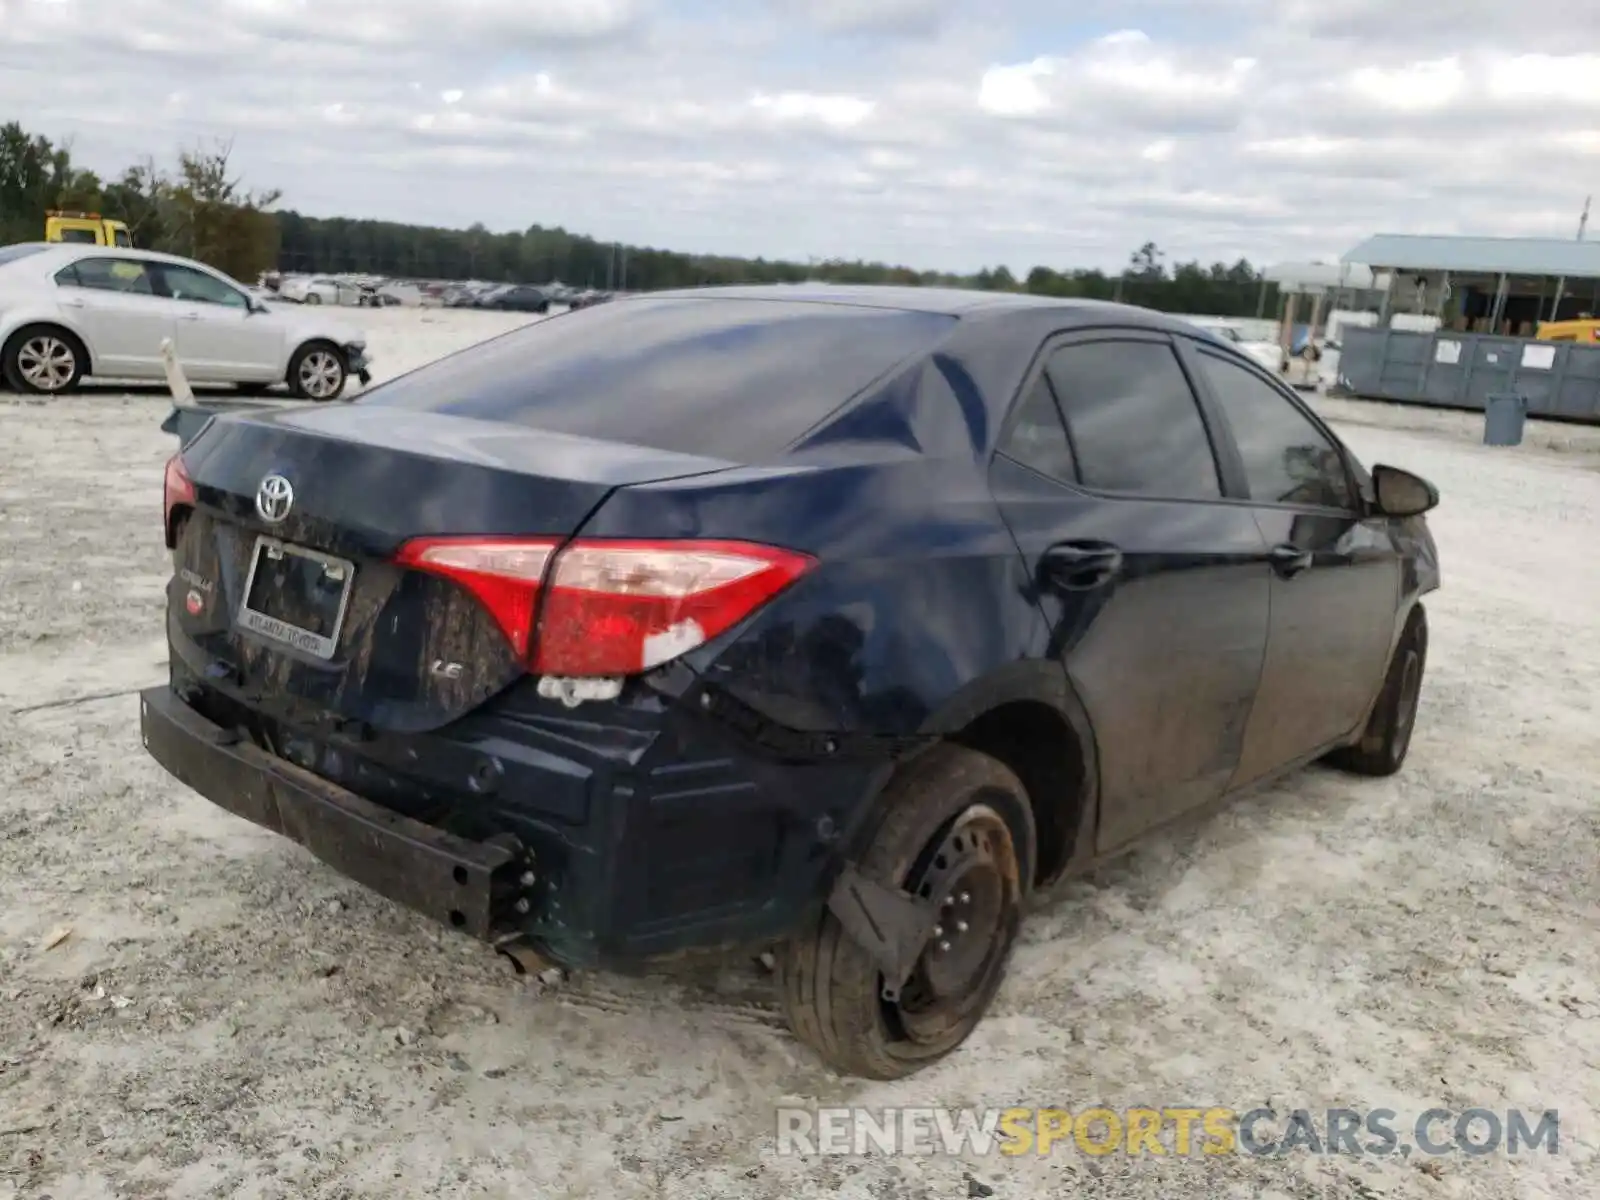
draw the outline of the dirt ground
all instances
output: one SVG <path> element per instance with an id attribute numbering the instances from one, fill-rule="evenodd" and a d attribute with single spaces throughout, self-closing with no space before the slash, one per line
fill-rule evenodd
<path id="1" fill-rule="evenodd" d="M 1594 1196 L 1600 1082 L 1600 897 L 1595 700 L 1600 684 L 1600 434 L 1541 428 L 1518 450 L 1480 447 L 1472 418 L 1343 401 L 1324 404 L 1361 455 L 1415 468 L 1439 484 L 1444 590 L 1430 600 L 1433 646 L 1409 767 L 1390 781 L 1359 780 L 1316 768 L 1166 833 L 1042 903 L 994 1012 L 962 1053 L 910 1081 L 885 1086 L 833 1078 L 784 1032 L 758 970 L 736 963 L 716 977 L 646 981 L 580 976 L 554 985 L 516 978 L 484 948 L 363 892 L 285 841 L 221 813 L 165 776 L 141 751 L 134 690 L 164 678 L 161 601 L 168 565 L 158 533 L 166 399 L 110 389 L 43 405 L 0 396 L 0 936 L 0 1199 L 411 1197 L 929 1197 L 1506 1198 Z M 795 1158 L 776 1155 L 774 1105 L 778 1104 L 1326 1107 L 1560 1110 L 1560 1154 L 1441 1158 L 1091 1158 L 1068 1148 L 1046 1158 Z M 515 323 L 485 314 L 365 313 L 380 376 Z"/>

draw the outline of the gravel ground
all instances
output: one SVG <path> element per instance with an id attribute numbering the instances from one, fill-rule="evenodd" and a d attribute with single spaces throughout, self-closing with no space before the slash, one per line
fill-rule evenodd
<path id="1" fill-rule="evenodd" d="M 1431 601 L 1430 669 L 1409 767 L 1391 781 L 1356 780 L 1316 768 L 1173 829 L 1044 900 L 993 1013 L 963 1053 L 910 1081 L 883 1086 L 833 1078 L 785 1033 L 754 967 L 648 981 L 582 976 L 554 984 L 517 979 L 485 949 L 361 891 L 286 842 L 221 813 L 173 782 L 141 753 L 133 690 L 163 679 L 160 468 L 174 443 L 157 429 L 167 401 L 109 390 L 42 405 L 0 397 L 0 770 L 9 784 L 0 798 L 0 1198 L 561 1196 L 632 1197 L 1175 1197 L 1575 1197 L 1593 1195 L 1600 1073 L 1600 908 L 1593 787 L 1600 765 L 1592 708 L 1600 675 L 1600 433 L 1539 427 L 1520 450 L 1482 448 L 1470 418 L 1349 402 L 1323 402 L 1361 455 L 1419 469 L 1446 497 L 1434 518 L 1446 585 Z M 1235 1108 L 1560 1109 L 1557 1156 L 1092 1158 L 1068 1148 L 1046 1158 L 790 1158 L 773 1152 L 776 1105 L 1223 1105 Z M 400 311 L 365 314 L 381 375 L 516 324 L 516 317 Z"/>

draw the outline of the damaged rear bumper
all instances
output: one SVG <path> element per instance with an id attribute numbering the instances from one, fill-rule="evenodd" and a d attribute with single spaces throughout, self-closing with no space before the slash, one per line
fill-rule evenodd
<path id="1" fill-rule="evenodd" d="M 221 808 L 294 841 L 339 872 L 395 902 L 480 939 L 493 941 L 506 932 L 502 917 L 516 904 L 523 854 L 513 838 L 478 843 L 402 816 L 272 755 L 212 723 L 183 702 L 168 686 L 160 685 L 140 693 L 141 734 L 146 749 L 170 774 Z"/>
<path id="2" fill-rule="evenodd" d="M 160 685 L 140 693 L 144 746 L 168 772 L 221 808 L 301 844 L 329 866 L 367 888 L 514 957 L 522 950 L 564 967 L 634 971 L 686 953 L 767 946 L 815 919 L 828 900 L 851 832 L 891 767 L 884 752 L 810 756 L 792 741 L 774 752 L 719 703 L 684 702 L 661 712 L 612 706 L 609 721 L 576 726 L 566 709 L 522 687 L 446 730 L 360 740 L 271 719 L 194 678 L 180 666 L 181 686 Z"/>

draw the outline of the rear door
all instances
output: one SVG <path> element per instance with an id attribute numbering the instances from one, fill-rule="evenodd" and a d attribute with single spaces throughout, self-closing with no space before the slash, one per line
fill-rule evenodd
<path id="1" fill-rule="evenodd" d="M 93 374 L 103 377 L 143 378 L 158 377 L 163 373 L 160 355 L 161 342 L 175 334 L 175 314 L 170 302 L 161 296 L 149 263 L 142 260 L 95 254 L 78 260 L 55 275 L 60 304 L 74 314 L 89 339 Z"/>
<path id="2" fill-rule="evenodd" d="M 278 375 L 284 349 L 282 328 L 277 323 L 252 312 L 245 293 L 220 278 L 194 268 L 172 264 L 157 265 L 165 293 L 175 305 L 176 351 L 187 372 L 196 380 L 271 381 Z"/>
<path id="3" fill-rule="evenodd" d="M 1197 375 L 1231 434 L 1250 493 L 1251 510 L 1264 536 L 1272 564 L 1270 636 L 1259 695 L 1246 738 L 1236 782 L 1243 785 L 1328 746 L 1361 725 L 1382 681 L 1394 632 L 1401 579 L 1400 556 L 1383 518 L 1363 519 L 1359 487 L 1340 446 L 1290 391 L 1254 367 L 1195 345 L 1188 353 Z"/>
<path id="4" fill-rule="evenodd" d="M 1209 427 L 1171 342 L 1164 336 L 1132 331 L 1077 336 L 1048 345 L 1005 430 L 991 475 L 994 492 L 1036 583 L 1036 598 L 1051 630 L 1051 652 L 1062 662 L 1094 726 L 1101 777 L 1098 849 L 1110 849 L 1182 810 L 1218 797 L 1235 772 L 1265 652 L 1270 584 L 1262 536 L 1248 508 L 1226 498 Z"/>

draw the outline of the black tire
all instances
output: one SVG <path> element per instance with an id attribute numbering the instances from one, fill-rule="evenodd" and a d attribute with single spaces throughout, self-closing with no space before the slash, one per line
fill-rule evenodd
<path id="1" fill-rule="evenodd" d="M 313 292 L 308 292 L 304 299 L 303 303 L 313 305 L 319 305 L 323 303 L 320 294 Z"/>
<path id="2" fill-rule="evenodd" d="M 1420 604 L 1413 611 L 1397 645 L 1385 678 L 1384 685 L 1360 740 L 1352 746 L 1340 748 L 1327 756 L 1326 761 L 1336 768 L 1358 774 L 1377 777 L 1389 776 L 1399 771 L 1405 760 L 1414 730 L 1427 654 L 1428 632 L 1425 612 Z"/>
<path id="3" fill-rule="evenodd" d="M 829 911 L 778 949 L 776 969 L 781 1002 L 793 1033 L 840 1073 L 880 1080 L 900 1079 L 947 1056 L 964 1042 L 983 1017 L 998 990 L 1019 929 L 1022 906 L 1033 879 L 1037 840 L 1031 808 L 1023 785 L 1005 765 L 985 754 L 952 744 L 940 744 L 911 761 L 886 787 L 864 836 L 858 868 L 871 878 L 932 896 L 928 876 L 940 878 L 940 891 L 959 882 L 965 889 L 947 896 L 944 908 L 966 909 L 978 926 L 969 945 L 957 945 L 955 959 L 937 959 L 959 935 L 943 940 L 937 930 L 897 1001 L 885 1000 L 883 975 Z M 953 996 L 939 998 L 941 967 L 961 971 Z M 980 864 L 972 875 L 953 874 L 962 860 Z M 939 857 L 955 848 L 964 852 L 952 863 Z"/>
<path id="4" fill-rule="evenodd" d="M 55 325 L 38 324 L 23 327 L 15 332 L 0 350 L 0 373 L 9 387 L 20 393 L 32 395 L 61 395 L 72 391 L 79 385 L 88 368 L 88 354 L 82 342 L 70 331 Z M 60 382 L 46 383 L 39 369 L 42 354 L 57 366 L 45 374 Z"/>
<path id="5" fill-rule="evenodd" d="M 297 349 L 290 362 L 286 380 L 292 395 L 298 399 L 327 402 L 339 399 L 348 383 L 349 374 L 348 361 L 343 350 L 329 342 L 320 340 L 306 343 Z M 327 374 L 335 366 L 337 372 Z"/>

